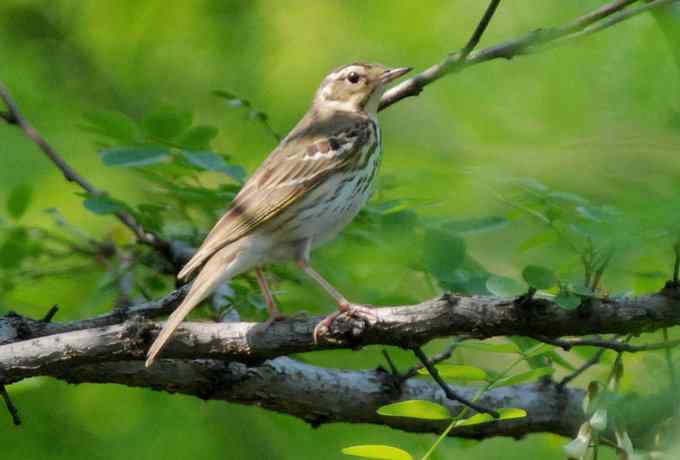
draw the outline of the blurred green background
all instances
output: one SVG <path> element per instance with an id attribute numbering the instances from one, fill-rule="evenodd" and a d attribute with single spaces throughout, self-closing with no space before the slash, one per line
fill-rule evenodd
<path id="1" fill-rule="evenodd" d="M 465 43 L 486 3 L 473 0 L 408 2 L 372 1 L 243 1 L 199 0 L 188 2 L 147 1 L 5 0 L 0 4 L 0 75 L 29 119 L 73 165 L 97 185 L 132 203 L 145 195 L 145 183 L 124 169 L 105 168 L 98 156 L 94 137 L 82 129 L 83 115 L 100 109 L 121 111 L 135 118 L 166 104 L 193 112 L 195 121 L 218 126 L 221 132 L 213 147 L 251 171 L 277 143 L 264 128 L 209 93 L 222 88 L 248 99 L 267 115 L 276 132 L 286 133 L 306 110 L 321 79 L 332 68 L 357 59 L 422 70 Z M 540 54 L 475 66 L 430 85 L 418 98 L 407 99 L 381 114 L 385 150 L 379 199 L 401 197 L 419 203 L 418 212 L 425 216 L 467 218 L 506 214 L 509 208 L 493 194 L 481 176 L 500 174 L 534 178 L 554 189 L 580 195 L 649 221 L 659 218 L 653 205 L 680 194 L 680 65 L 652 16 L 643 15 L 602 33 Z M 19 429 L 0 411 L 2 459 L 188 458 L 281 459 L 341 458 L 340 448 L 354 443 L 389 443 L 422 455 L 435 436 L 417 436 L 372 426 L 331 425 L 313 429 L 299 421 L 259 409 L 110 385 L 70 385 L 38 378 L 9 387 L 25 421 Z M 439 291 L 405 268 L 403 253 L 419 256 L 421 248 L 400 240 L 373 245 L 343 238 L 316 253 L 324 270 L 351 299 L 376 303 L 413 302 L 436 295 Z M 19 183 L 34 186 L 34 203 L 23 221 L 38 225 L 52 224 L 43 209 L 57 207 L 70 222 L 94 235 L 109 236 L 124 230 L 112 219 L 87 213 L 77 192 L 16 128 L 0 125 L 0 201 Z M 76 277 L 54 277 L 24 284 L 1 296 L 0 313 L 10 309 L 38 317 L 53 303 L 61 305 L 58 321 L 86 317 L 109 309 L 113 297 L 97 291 L 98 272 Z M 467 237 L 468 253 L 495 273 L 516 277 L 525 263 L 542 263 L 569 275 L 578 270 L 578 261 L 565 256 L 564 247 L 521 252 L 517 247 L 541 225 L 521 218 L 497 232 Z M 559 25 L 601 4 L 597 0 L 503 2 L 481 44 L 492 44 L 543 26 Z M 668 239 L 634 243 L 605 275 L 607 287 L 616 292 L 647 292 L 660 288 L 669 275 L 673 259 Z M 448 440 L 435 458 L 482 459 L 561 458 L 562 439 L 551 435 L 533 435 L 523 440 L 494 439 L 479 444 Z M 333 304 L 318 291 L 292 286 L 280 295 L 283 311 L 330 311 Z M 343 352 L 313 355 L 306 359 L 324 366 L 364 368 L 381 364 L 378 348 L 355 353 Z M 643 370 L 659 362 L 636 356 L 626 390 L 647 392 L 662 384 Z M 403 367 L 412 363 L 409 354 L 394 351 Z"/>

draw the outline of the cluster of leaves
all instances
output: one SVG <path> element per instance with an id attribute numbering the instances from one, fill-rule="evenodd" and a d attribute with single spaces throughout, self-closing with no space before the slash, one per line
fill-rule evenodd
<path id="1" fill-rule="evenodd" d="M 110 252 L 112 248 L 98 245 L 94 240 L 80 230 L 72 226 L 54 208 L 46 211 L 54 221 L 54 228 L 48 229 L 34 226 L 24 222 L 24 216 L 31 204 L 34 196 L 32 187 L 26 184 L 21 184 L 12 189 L 5 204 L 6 219 L 0 217 L 0 293 L 5 294 L 12 290 L 17 284 L 28 279 L 32 280 L 72 275 L 85 268 L 90 268 L 94 265 L 93 258 L 101 254 Z"/>
<path id="2" fill-rule="evenodd" d="M 464 341 L 459 343 L 457 347 L 484 353 L 497 353 L 512 354 L 516 356 L 509 365 L 500 371 L 495 371 L 475 366 L 456 364 L 446 362 L 437 364 L 437 369 L 441 377 L 449 381 L 474 385 L 478 388 L 472 401 L 476 401 L 487 391 L 502 387 L 535 381 L 551 375 L 554 371 L 547 358 L 555 353 L 554 347 L 546 344 L 517 341 L 494 343 L 475 341 Z M 419 400 L 408 400 L 387 405 L 378 409 L 378 414 L 387 417 L 404 417 L 428 420 L 450 421 L 448 425 L 430 449 L 422 456 L 422 460 L 428 460 L 439 444 L 456 428 L 485 423 L 501 423 L 505 420 L 517 419 L 527 416 L 526 410 L 515 408 L 502 408 L 498 410 L 500 416 L 496 418 L 488 414 L 479 413 L 468 417 L 469 407 L 464 407 L 458 414 L 452 415 L 446 406 L 429 401 Z M 409 453 L 396 447 L 387 445 L 362 445 L 345 448 L 341 451 L 345 454 L 367 458 L 390 460 L 410 460 L 414 457 Z M 529 370 L 518 372 L 511 372 L 522 363 L 527 363 Z M 422 369 L 417 373 L 424 378 L 429 376 L 427 370 Z"/>

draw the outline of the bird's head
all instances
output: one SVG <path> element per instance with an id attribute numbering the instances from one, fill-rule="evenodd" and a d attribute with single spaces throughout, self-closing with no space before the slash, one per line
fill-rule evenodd
<path id="1" fill-rule="evenodd" d="M 353 63 L 334 70 L 324 79 L 316 94 L 315 105 L 322 110 L 339 110 L 353 112 L 365 112 L 371 115 L 376 115 L 381 98 L 387 84 L 409 72 L 412 68 L 408 67 L 391 69 L 379 64 Z"/>

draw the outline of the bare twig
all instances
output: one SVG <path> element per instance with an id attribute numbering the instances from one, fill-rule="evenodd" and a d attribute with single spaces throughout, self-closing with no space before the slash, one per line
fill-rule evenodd
<path id="1" fill-rule="evenodd" d="M 489 24 L 501 0 L 491 0 L 484 14 L 467 43 L 460 52 L 458 59 L 460 61 L 464 61 L 477 45 Z"/>
<path id="2" fill-rule="evenodd" d="M 393 376 L 401 381 L 401 375 L 398 370 L 394 362 L 386 349 L 383 349 L 382 352 L 383 355 L 388 364 L 388 365 Z"/>
<path id="3" fill-rule="evenodd" d="M 23 115 L 4 84 L 0 80 L 0 97 L 8 108 L 9 112 L 3 114 L 2 118 L 8 123 L 19 127 L 43 152 L 62 173 L 67 181 L 76 183 L 85 191 L 94 195 L 101 195 L 106 193 L 97 188 L 68 164 L 64 159 L 31 124 Z M 171 246 L 169 242 L 164 240 L 157 235 L 144 229 L 142 225 L 130 214 L 124 211 L 116 211 L 115 216 L 132 231 L 140 242 L 154 247 L 164 254 L 170 256 Z"/>
<path id="4" fill-rule="evenodd" d="M 634 8 L 626 8 L 635 1 L 631 0 L 616 0 L 581 16 L 561 27 L 539 29 L 514 39 L 476 51 L 472 51 L 463 60 L 460 53 L 451 53 L 441 62 L 430 67 L 421 73 L 405 81 L 386 92 L 383 96 L 380 107 L 382 110 L 405 98 L 418 95 L 422 90 L 426 86 L 450 73 L 461 70 L 466 67 L 501 58 L 506 59 L 511 59 L 516 56 L 536 53 L 545 50 L 548 43 L 560 44 L 600 31 L 645 12 L 680 0 L 656 0 Z"/>
<path id="5" fill-rule="evenodd" d="M 0 394 L 2 397 L 8 410 L 11 415 L 13 422 L 15 426 L 21 425 L 21 420 L 19 415 L 18 410 L 12 401 L 4 385 L 0 384 Z"/>
<path id="6" fill-rule="evenodd" d="M 429 361 L 434 365 L 435 365 L 451 357 L 453 352 L 456 348 L 462 341 L 466 340 L 466 337 L 455 340 L 443 351 L 429 358 Z M 408 369 L 401 377 L 402 381 L 415 377 L 418 373 L 418 371 L 424 368 L 423 364 L 418 364 Z"/>
<path id="7" fill-rule="evenodd" d="M 577 369 L 568 375 L 563 378 L 558 384 L 558 388 L 563 388 L 573 380 L 579 376 L 584 372 L 593 366 L 599 363 L 606 350 L 605 348 L 601 348 L 587 361 L 581 366 Z"/>
<path id="8" fill-rule="evenodd" d="M 567 340 L 556 338 L 552 338 L 540 335 L 534 335 L 533 337 L 540 341 L 554 345 L 568 351 L 573 347 L 580 346 L 591 346 L 614 350 L 620 352 L 626 352 L 633 353 L 647 351 L 668 349 L 680 345 L 680 339 L 649 344 L 637 345 L 633 345 L 625 342 L 614 340 L 605 340 L 600 338 Z"/>
<path id="9" fill-rule="evenodd" d="M 456 392 L 443 380 L 438 371 L 419 346 L 412 349 L 416 357 L 417 357 L 428 371 L 430 375 L 441 388 L 449 399 L 457 401 L 464 405 L 469 407 L 474 410 L 481 413 L 487 413 L 498 419 L 500 415 L 497 411 L 484 407 L 468 399 L 463 397 Z"/>
<path id="10" fill-rule="evenodd" d="M 58 305 L 53 305 L 55 306 L 52 306 L 41 320 L 44 323 L 50 323 L 58 311 L 59 309 Z"/>

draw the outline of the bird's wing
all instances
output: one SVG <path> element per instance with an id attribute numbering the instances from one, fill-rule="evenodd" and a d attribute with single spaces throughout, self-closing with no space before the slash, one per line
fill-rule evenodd
<path id="1" fill-rule="evenodd" d="M 242 189 L 233 201 L 230 208 L 212 229 L 196 253 L 180 272 L 178 278 L 186 278 L 205 263 L 216 251 L 248 234 L 261 225 L 276 216 L 322 182 L 330 174 L 348 163 L 369 135 L 371 121 L 365 118 L 343 116 L 326 121 L 331 129 L 324 129 L 323 122 L 304 120 L 300 124 L 265 161 L 248 180 Z"/>

